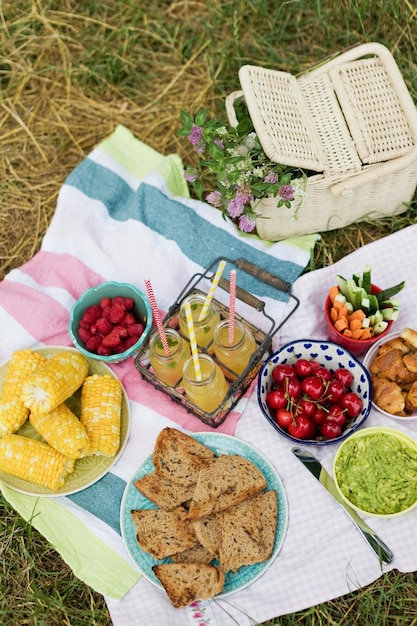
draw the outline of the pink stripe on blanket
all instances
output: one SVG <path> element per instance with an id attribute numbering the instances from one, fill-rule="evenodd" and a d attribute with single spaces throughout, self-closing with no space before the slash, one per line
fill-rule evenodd
<path id="1" fill-rule="evenodd" d="M 40 285 L 50 287 L 58 287 L 65 290 L 76 300 L 84 290 L 97 285 L 107 280 L 99 274 L 92 270 L 81 261 L 72 255 L 64 253 L 57 253 L 41 251 L 28 262 L 19 268 L 20 271 L 28 275 Z"/>
<path id="2" fill-rule="evenodd" d="M 5 311 L 12 317 L 37 341 L 50 345 L 71 345 L 68 329 L 68 323 L 69 315 L 66 309 L 49 296 L 33 288 L 17 283 L 11 282 L 6 279 L 0 283 L 0 302 Z"/>

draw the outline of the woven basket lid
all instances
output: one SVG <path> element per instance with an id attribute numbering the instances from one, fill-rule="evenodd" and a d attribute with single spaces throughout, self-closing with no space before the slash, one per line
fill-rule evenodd
<path id="1" fill-rule="evenodd" d="M 324 172 L 326 160 L 312 118 L 305 104 L 296 78 L 288 73 L 245 64 L 239 71 L 239 77 L 248 110 L 257 135 L 265 153 L 271 161 L 294 167 L 298 167 L 318 172 Z"/>

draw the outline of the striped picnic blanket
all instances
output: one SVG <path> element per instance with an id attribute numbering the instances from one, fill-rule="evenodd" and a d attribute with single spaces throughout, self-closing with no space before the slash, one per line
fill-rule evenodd
<path id="1" fill-rule="evenodd" d="M 87 156 L 68 177 L 61 188 L 55 213 L 39 252 L 28 263 L 10 272 L 0 284 L 0 362 L 6 363 L 13 351 L 27 347 L 71 345 L 68 329 L 69 313 L 73 304 L 84 290 L 106 280 L 132 283 L 145 292 L 144 279 L 150 278 L 162 316 L 193 274 L 207 267 L 218 257 L 243 258 L 277 275 L 292 285 L 308 262 L 316 240 L 316 235 L 271 244 L 238 233 L 233 225 L 224 221 L 219 212 L 206 204 L 189 199 L 180 158 L 175 155 L 163 156 L 138 140 L 124 127 L 120 126 Z M 126 484 L 140 464 L 151 452 L 157 435 L 164 426 L 176 426 L 193 433 L 211 429 L 140 378 L 132 359 L 111 367 L 122 381 L 130 401 L 131 427 L 129 440 L 119 460 L 103 478 L 93 485 L 73 495 L 53 498 L 39 498 L 19 493 L 1 484 L 3 496 L 52 543 L 80 579 L 110 599 L 120 600 L 134 585 L 141 575 L 130 560 L 121 538 L 119 515 L 121 501 Z M 263 300 L 269 313 L 278 323 L 286 311 L 288 296 L 248 275 L 238 273 L 238 284 Z M 233 434 L 249 398 L 247 392 L 218 431 Z M 249 312 L 253 322 L 257 322 L 256 312 Z"/>

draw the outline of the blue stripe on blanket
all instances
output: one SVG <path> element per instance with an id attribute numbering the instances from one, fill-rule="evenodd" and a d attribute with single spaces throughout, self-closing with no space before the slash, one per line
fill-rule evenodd
<path id="1" fill-rule="evenodd" d="M 190 207 L 168 197 L 157 188 L 147 184 L 141 184 L 137 192 L 133 191 L 118 175 L 89 159 L 85 159 L 67 178 L 66 184 L 77 187 L 87 196 L 100 201 L 105 205 L 111 217 L 116 220 L 123 221 L 130 219 L 138 220 L 167 239 L 175 241 L 186 256 L 202 268 L 208 267 L 219 257 L 236 259 L 241 257 L 281 278 L 291 284 L 298 278 L 304 268 L 290 261 L 278 259 L 251 246 L 242 238 L 233 237 L 224 230 L 215 226 L 200 216 Z M 261 298 L 266 297 L 284 302 L 288 300 L 288 295 L 241 271 L 239 278 L 239 286 Z"/>
<path id="2" fill-rule="evenodd" d="M 98 481 L 92 485 L 76 493 L 66 496 L 72 501 L 79 506 L 107 524 L 116 532 L 121 536 L 120 521 L 120 511 L 121 503 L 126 484 L 124 480 L 109 472 Z"/>

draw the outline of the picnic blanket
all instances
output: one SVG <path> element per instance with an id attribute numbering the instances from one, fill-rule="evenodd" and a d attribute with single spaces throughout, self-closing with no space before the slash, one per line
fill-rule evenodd
<path id="1" fill-rule="evenodd" d="M 374 283 L 389 287 L 403 279 L 408 282 L 401 296 L 402 308 L 397 326 L 416 326 L 416 227 L 410 227 L 360 249 L 330 267 L 300 276 L 316 240 L 315 236 L 272 244 L 242 236 L 207 205 L 187 198 L 182 176 L 182 164 L 175 155 L 163 157 L 134 138 L 126 128 L 120 127 L 105 140 L 68 176 L 59 195 L 56 212 L 39 253 L 29 263 L 11 272 L 0 285 L 1 360 L 6 362 L 13 350 L 28 346 L 71 345 L 67 329 L 70 307 L 83 290 L 103 280 L 122 280 L 142 287 L 145 278 L 151 278 L 160 311 L 165 312 L 190 276 L 219 256 L 246 258 L 293 284 L 293 292 L 302 304 L 274 338 L 274 346 L 302 337 L 327 338 L 322 309 L 325 296 L 337 273 L 348 275 L 361 271 L 366 262 L 372 265 Z M 405 572 L 417 570 L 417 509 L 398 518 L 366 520 L 395 553 L 394 563 L 382 567 L 348 517 L 292 455 L 290 442 L 276 434 L 260 413 L 255 392 L 247 394 L 219 430 L 252 445 L 272 463 L 282 480 L 289 505 L 289 523 L 281 552 L 266 572 L 248 586 L 218 601 L 199 602 L 186 609 L 175 610 L 164 593 L 142 576 L 127 553 L 120 534 L 119 508 L 124 487 L 150 453 L 158 434 L 164 426 L 174 426 L 191 433 L 210 429 L 194 417 L 183 413 L 141 380 L 131 361 L 112 366 L 128 393 L 131 410 L 131 430 L 128 444 L 116 465 L 97 483 L 70 497 L 40 498 L 23 495 L 2 485 L 3 496 L 55 546 L 77 576 L 105 596 L 114 626 L 138 624 L 182 626 L 187 623 L 229 626 L 259 623 L 283 614 L 295 612 L 364 587 L 392 568 Z M 238 272 L 238 283 L 265 301 L 267 310 L 278 320 L 285 318 L 291 303 L 281 292 Z M 396 421 L 372 410 L 367 424 L 392 426 L 417 439 L 417 422 Z M 337 447 L 314 448 L 314 452 L 329 470 Z"/>
<path id="2" fill-rule="evenodd" d="M 145 292 L 144 279 L 150 278 L 162 316 L 192 276 L 206 268 L 218 257 L 236 259 L 241 257 L 275 274 L 292 284 L 307 264 L 316 240 L 315 235 L 273 244 L 239 233 L 233 224 L 224 221 L 219 212 L 208 205 L 189 199 L 181 161 L 177 155 L 163 156 L 136 139 L 125 127 L 120 126 L 106 139 L 69 175 L 60 192 L 55 213 L 40 250 L 28 263 L 10 272 L 0 284 L 0 321 L 1 325 L 0 362 L 6 364 L 14 350 L 31 347 L 71 345 L 68 329 L 69 313 L 73 304 L 84 290 L 107 280 L 133 283 Z M 94 485 L 72 495 L 52 498 L 41 498 L 16 492 L 7 485 L 1 484 L 3 496 L 53 544 L 78 577 L 108 598 L 119 601 L 142 576 L 128 556 L 120 534 L 120 504 L 126 484 L 140 464 L 152 450 L 157 434 L 166 425 L 176 426 L 190 432 L 204 431 L 210 428 L 142 380 L 134 365 L 133 359 L 111 367 L 121 380 L 129 397 L 131 416 L 130 437 L 121 457 L 111 471 Z M 242 272 L 238 272 L 237 285 L 263 299 L 268 311 L 278 323 L 286 313 L 288 295 Z M 233 435 L 250 396 L 248 391 L 217 431 Z M 257 322 L 259 314 L 244 304 L 245 316 Z"/>

